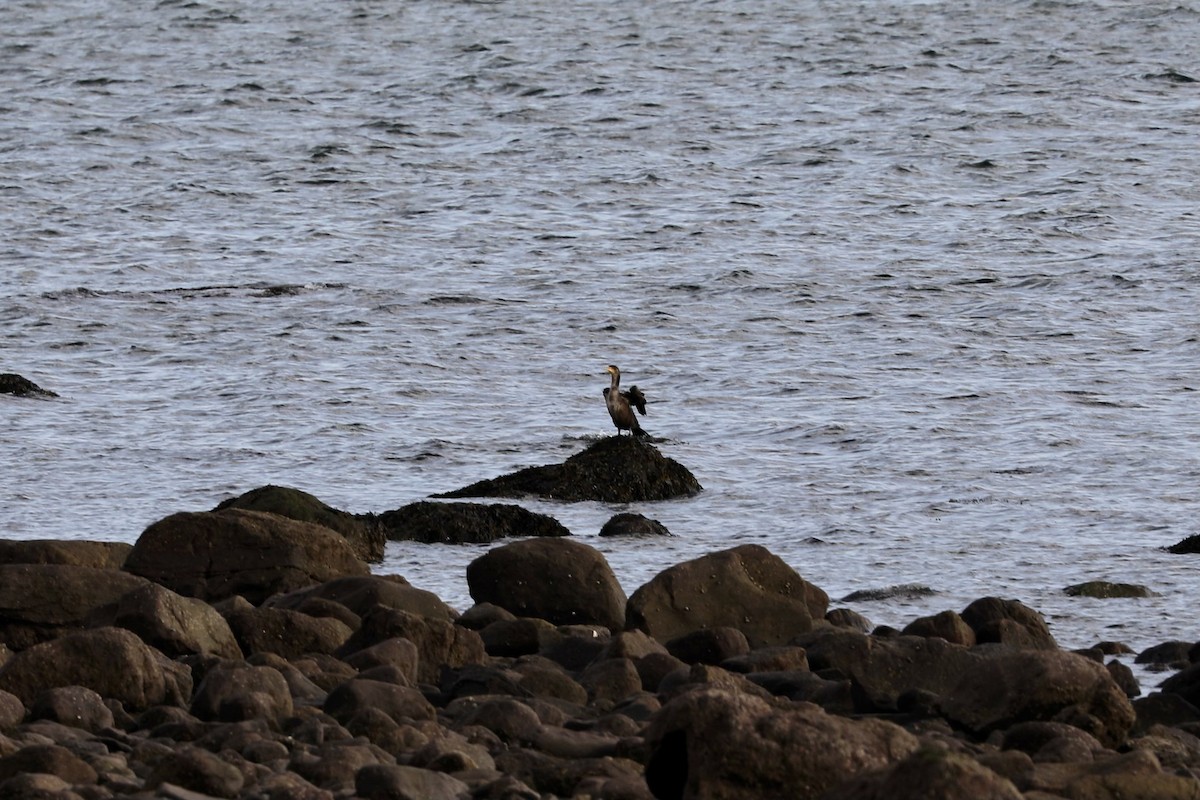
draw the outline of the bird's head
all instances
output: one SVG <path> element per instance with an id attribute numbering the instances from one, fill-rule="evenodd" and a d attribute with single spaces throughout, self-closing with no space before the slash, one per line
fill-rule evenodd
<path id="1" fill-rule="evenodd" d="M 605 370 L 605 374 L 619 376 L 620 375 L 620 371 L 618 367 L 614 365 L 608 365 Z"/>

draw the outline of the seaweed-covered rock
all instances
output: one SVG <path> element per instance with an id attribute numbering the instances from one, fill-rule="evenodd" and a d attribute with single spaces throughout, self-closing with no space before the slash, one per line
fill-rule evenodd
<path id="1" fill-rule="evenodd" d="M 486 543 L 509 537 L 569 536 L 570 532 L 553 517 L 533 512 L 513 504 L 482 504 L 478 503 L 418 501 L 394 510 L 382 513 L 376 519 L 389 540 L 431 543 Z"/>
<path id="2" fill-rule="evenodd" d="M 386 541 L 383 529 L 378 525 L 372 515 L 357 515 L 332 508 L 314 496 L 295 488 L 267 485 L 249 491 L 237 497 L 222 501 L 213 511 L 233 508 L 271 513 L 292 519 L 324 526 L 337 532 L 349 542 L 359 558 L 368 562 L 378 562 L 383 559 Z"/>
<path id="3" fill-rule="evenodd" d="M 663 500 L 696 494 L 703 489 L 691 472 L 677 462 L 662 455 L 654 446 L 634 437 L 612 436 L 598 441 L 560 464 L 531 467 L 493 479 L 481 481 L 454 491 L 434 496 L 443 498 L 536 496 L 563 501 L 633 502 Z"/>
<path id="4" fill-rule="evenodd" d="M 1144 585 L 1137 584 L 1117 583 L 1106 581 L 1089 581 L 1065 587 L 1063 591 L 1066 595 L 1074 597 L 1087 597 L 1100 599 L 1121 598 L 1145 598 L 1153 596 L 1153 592 Z"/>
<path id="5" fill-rule="evenodd" d="M 626 607 L 626 628 L 642 630 L 662 643 L 699 629 L 720 626 L 736 628 L 745 635 L 751 647 L 786 644 L 794 637 L 810 630 L 826 614 L 828 594 L 804 579 L 782 560 L 760 545 L 743 545 L 678 564 L 665 570 L 634 592 Z"/>
<path id="6" fill-rule="evenodd" d="M 589 623 L 602 625 L 614 630 L 623 627 L 625 616 L 625 594 L 602 553 L 587 545 L 568 539 L 533 539 L 515 542 L 493 549 L 471 562 L 467 568 L 467 582 L 472 597 L 477 603 L 490 602 L 522 617 L 537 617 L 559 625 Z"/>
<path id="7" fill-rule="evenodd" d="M 218 600 L 240 594 L 256 605 L 275 593 L 289 591 L 342 576 L 367 574 L 368 568 L 343 537 L 328 528 L 264 512 L 230 509 L 214 512 L 180 512 L 148 526 L 125 561 L 124 570 L 163 585 L 180 594 L 208 600 Z"/>
<path id="8" fill-rule="evenodd" d="M 60 396 L 54 392 L 43 388 L 26 378 L 16 373 L 1 373 L 0 378 L 0 394 L 9 394 L 20 397 L 53 398 Z"/>

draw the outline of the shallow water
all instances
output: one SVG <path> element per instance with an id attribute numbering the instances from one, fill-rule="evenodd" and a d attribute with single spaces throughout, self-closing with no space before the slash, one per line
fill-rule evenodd
<path id="1" fill-rule="evenodd" d="M 523 466 L 558 461 L 611 430 L 600 396 L 604 365 L 615 362 L 652 400 L 645 425 L 706 487 L 695 499 L 633 506 L 676 534 L 669 540 L 601 541 L 596 532 L 619 505 L 530 503 L 606 553 L 628 593 L 669 564 L 738 543 L 761 542 L 837 599 L 857 589 L 921 583 L 936 595 L 850 604 L 876 622 L 895 625 L 990 594 L 1017 598 L 1044 612 L 1064 646 L 1117 638 L 1138 650 L 1166 639 L 1200 640 L 1193 609 L 1196 561 L 1160 550 L 1197 531 L 1197 295 L 1200 93 L 1194 50 L 1200 15 L 1194 3 L 1036 2 L 577 2 L 464 2 L 460 0 L 110 3 L 24 1 L 0 5 L 0 330 L 4 371 L 19 372 L 63 396 L 49 403 L 4 398 L 0 492 L 5 537 L 135 540 L 146 525 L 178 509 L 199 510 L 266 482 L 297 486 L 349 511 L 380 511 Z M 481 548 L 395 544 L 382 566 L 466 608 L 465 567 Z M 1147 600 L 1067 599 L 1062 587 L 1093 578 L 1145 584 L 1158 594 Z"/>

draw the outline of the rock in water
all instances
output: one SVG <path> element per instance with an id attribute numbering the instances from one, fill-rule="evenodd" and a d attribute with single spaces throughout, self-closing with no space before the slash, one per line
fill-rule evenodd
<path id="1" fill-rule="evenodd" d="M 54 398 L 59 396 L 55 392 L 44 389 L 31 381 L 18 374 L 12 373 L 2 373 L 0 377 L 0 394 L 11 394 L 15 396 L 24 397 Z"/>
<path id="2" fill-rule="evenodd" d="M 376 519 L 389 540 L 431 543 L 486 543 L 509 537 L 552 536 L 567 536 L 571 533 L 554 518 L 510 504 L 445 503 L 428 501 L 420 501 L 380 514 Z"/>
<path id="3" fill-rule="evenodd" d="M 383 559 L 386 541 L 383 530 L 375 523 L 372 515 L 356 515 L 330 507 L 314 496 L 295 488 L 266 485 L 220 503 L 213 511 L 234 508 L 272 513 L 292 519 L 321 525 L 331 529 L 342 535 L 353 547 L 358 557 L 367 562 L 378 562 Z"/>
<path id="4" fill-rule="evenodd" d="M 454 491 L 434 496 L 446 498 L 481 497 L 514 497 L 533 496 L 569 502 L 589 500 L 620 503 L 663 500 L 693 495 L 703 489 L 692 473 L 677 462 L 662 455 L 654 446 L 633 437 L 612 436 L 598 441 L 560 464 L 531 467 L 493 479 L 481 481 Z"/>
<path id="5" fill-rule="evenodd" d="M 344 538 L 328 528 L 262 512 L 228 509 L 216 512 L 179 512 L 151 525 L 144 531 L 126 560 L 124 570 L 161 584 L 180 594 L 212 601 L 239 595 L 257 605 L 275 593 L 286 592 L 346 575 L 365 575 L 369 571 Z"/>

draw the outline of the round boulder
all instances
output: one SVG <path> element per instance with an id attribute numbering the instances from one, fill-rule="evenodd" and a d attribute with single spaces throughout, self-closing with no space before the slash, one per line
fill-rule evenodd
<path id="1" fill-rule="evenodd" d="M 124 570 L 163 585 L 180 594 L 215 601 L 239 594 L 257 606 L 270 596 L 346 575 L 366 575 L 369 570 L 343 537 L 328 528 L 263 512 L 228 509 L 215 512 L 179 512 L 151 525 L 144 531 L 126 560 Z"/>
<path id="2" fill-rule="evenodd" d="M 203 601 L 182 596 L 160 585 L 148 583 L 123 595 L 118 602 L 113 622 L 115 626 L 131 630 L 146 642 L 171 657 L 193 654 L 213 654 L 224 658 L 241 659 L 242 652 L 229 625 L 219 612 Z"/>
<path id="3" fill-rule="evenodd" d="M 627 603 L 626 628 L 643 630 L 658 641 L 665 642 L 699 629 L 723 626 L 740 629 L 752 648 L 787 644 L 796 636 L 812 629 L 815 621 L 823 620 L 828 604 L 828 594 L 805 580 L 781 559 L 760 545 L 743 545 L 675 565 L 660 573 L 636 591 Z"/>
<path id="4" fill-rule="evenodd" d="M 535 539 L 515 542 L 494 549 L 468 564 L 466 575 L 470 594 L 477 603 L 490 602 L 520 617 L 537 617 L 558 625 L 582 623 L 600 624 L 614 630 L 622 629 L 625 618 L 625 595 L 603 554 L 590 546 L 567 539 Z"/>

